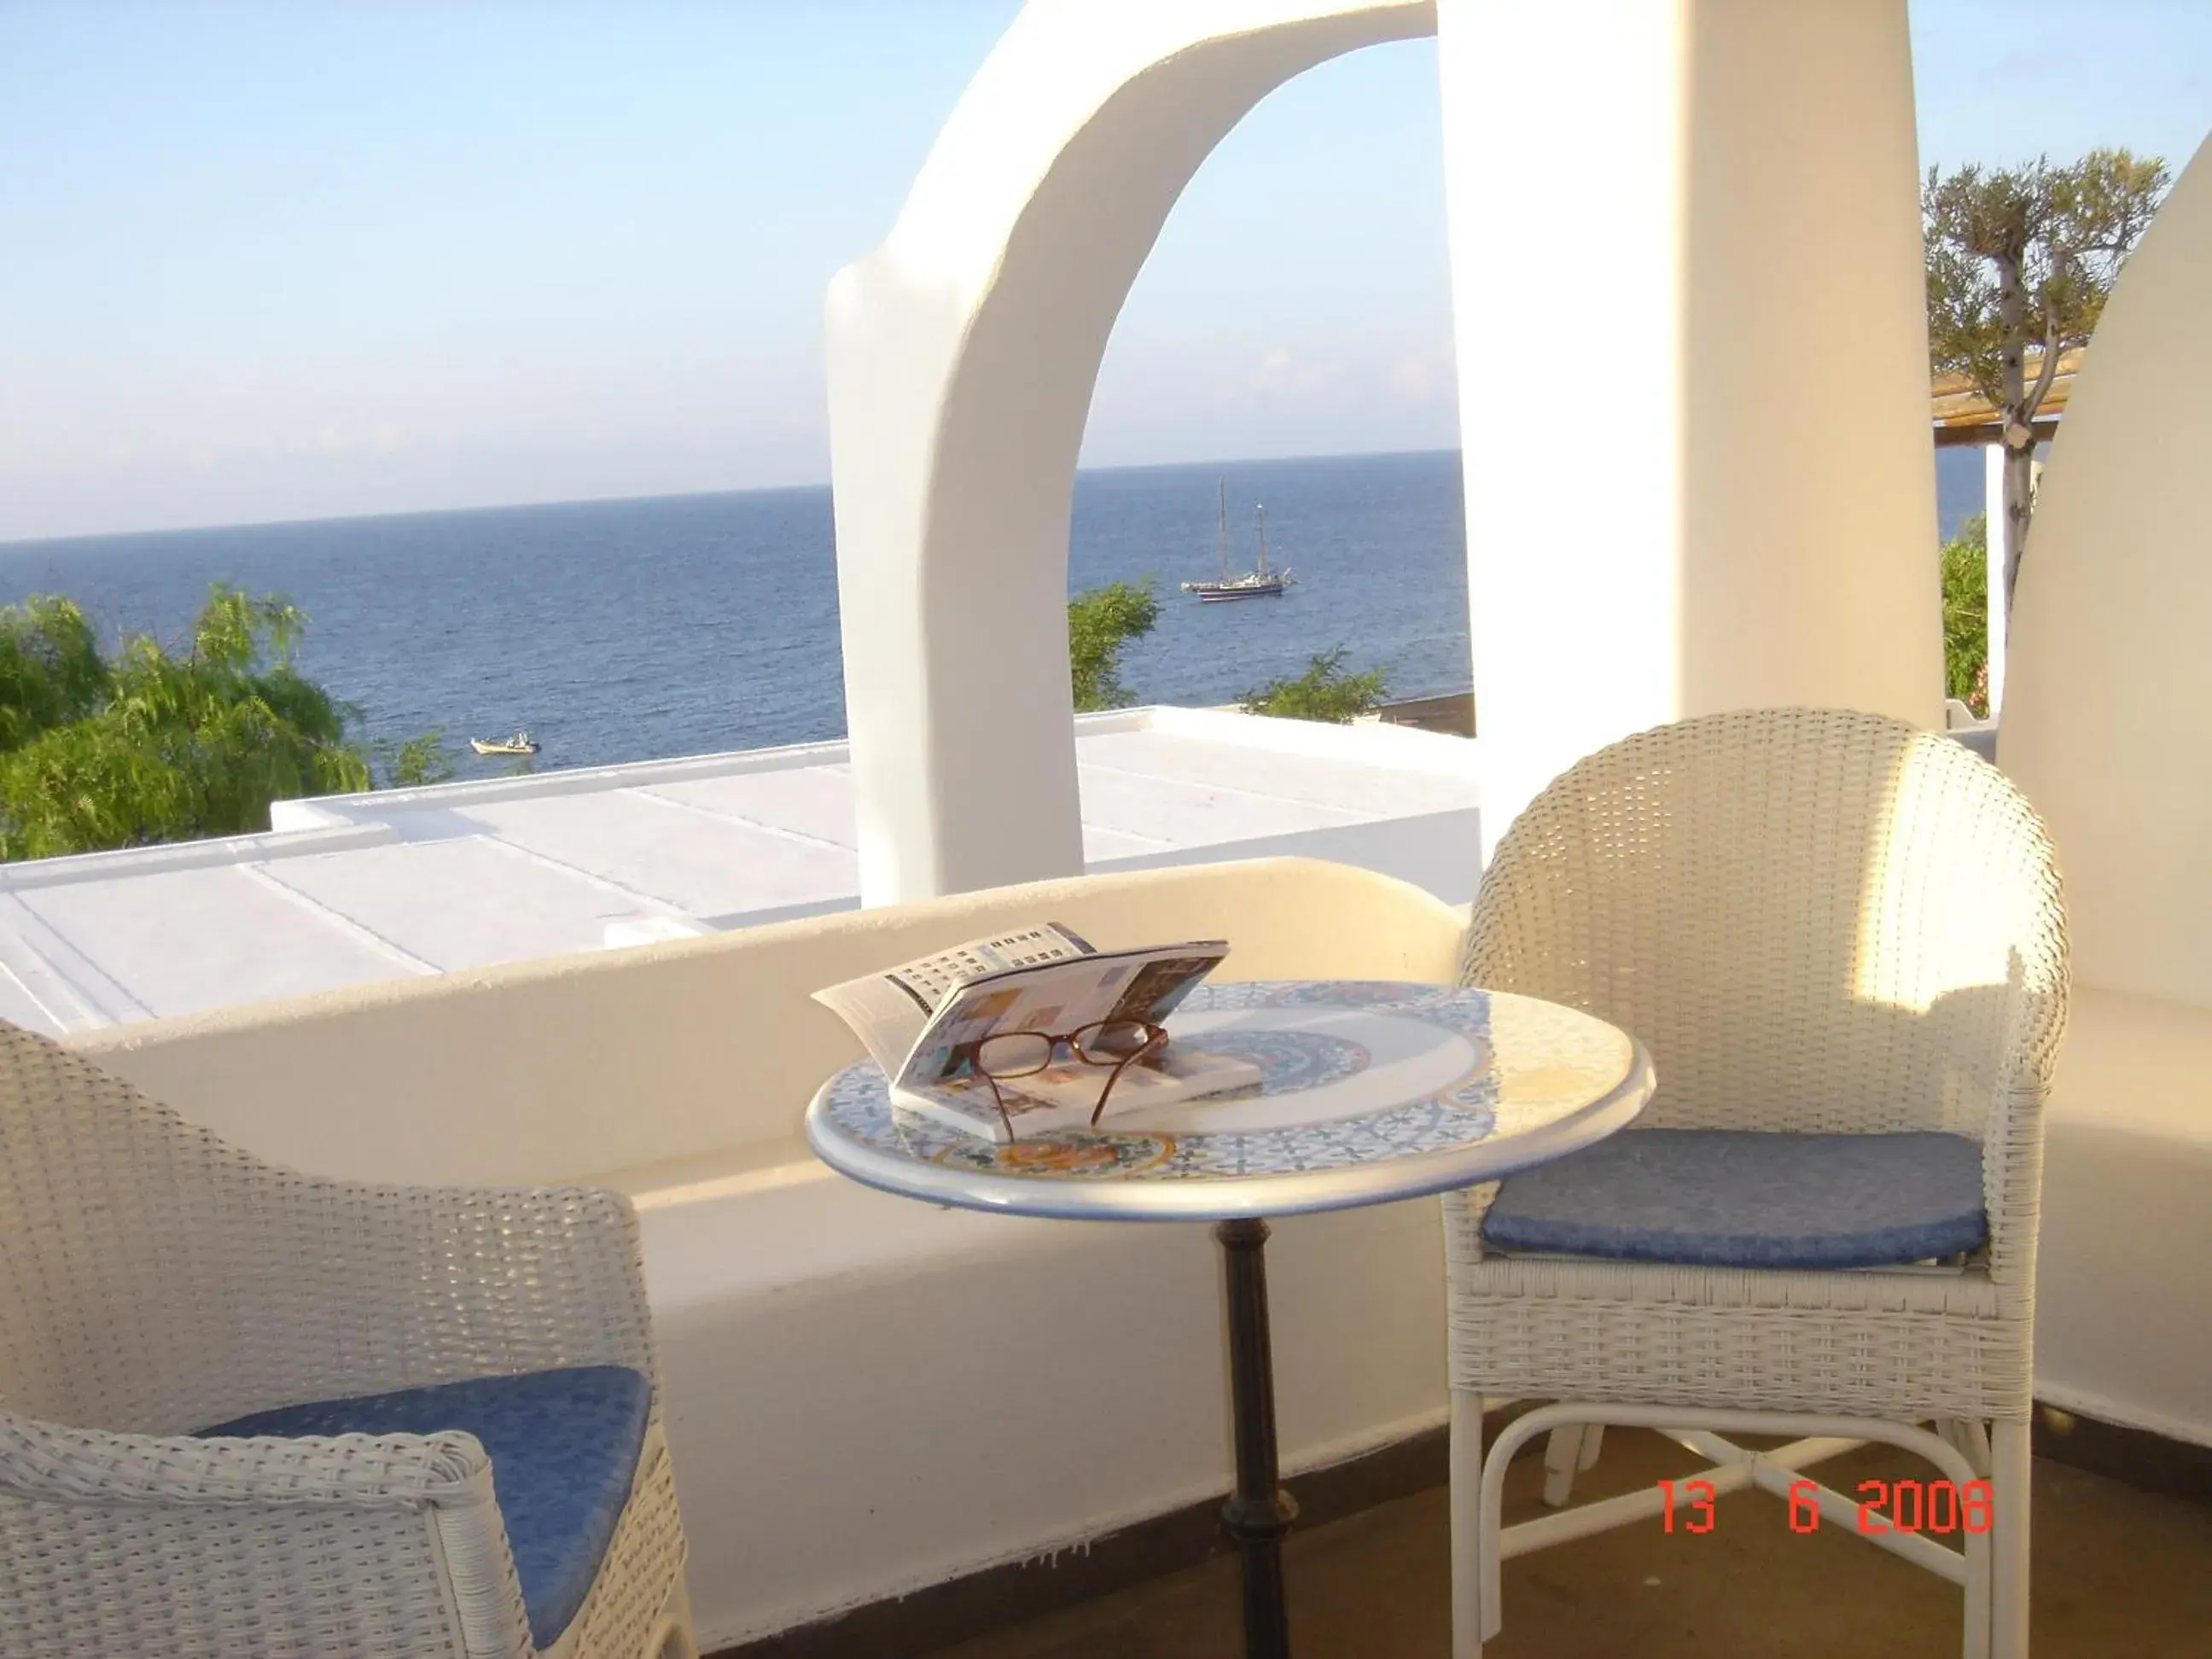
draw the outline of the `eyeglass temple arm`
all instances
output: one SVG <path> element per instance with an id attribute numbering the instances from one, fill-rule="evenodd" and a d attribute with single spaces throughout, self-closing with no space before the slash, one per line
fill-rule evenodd
<path id="1" fill-rule="evenodd" d="M 973 1073 L 983 1077 L 993 1095 L 995 1106 L 1010 1140 L 1017 1139 L 996 1079 L 982 1066 L 981 1060 L 981 1042 L 969 1045 L 966 1061 Z"/>
<path id="2" fill-rule="evenodd" d="M 1089 1127 L 1096 1127 L 1113 1088 L 1124 1071 L 1130 1066 L 1164 1046 L 1168 1039 L 1168 1034 L 1163 1028 L 1149 1028 L 1146 1042 L 1119 1062 L 1109 1076 L 1089 1121 Z"/>

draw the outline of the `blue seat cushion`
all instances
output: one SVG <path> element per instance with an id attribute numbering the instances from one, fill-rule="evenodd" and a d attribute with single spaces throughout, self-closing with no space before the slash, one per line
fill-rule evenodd
<path id="1" fill-rule="evenodd" d="M 1578 1153 L 1506 1178 L 1482 1224 L 1484 1240 L 1495 1249 L 1703 1266 L 1782 1269 L 1834 1269 L 1895 1265 L 1971 1252 L 1987 1240 L 1980 1146 L 1973 1139 L 1947 1133 L 1820 1134 L 1749 1131 L 1648 1129 L 1624 1131 Z"/>
<path id="2" fill-rule="evenodd" d="M 313 1402 L 261 1412 L 198 1431 L 203 1437 L 379 1435 L 463 1430 L 478 1438 L 492 1462 L 494 1486 L 516 1565 L 533 1642 L 540 1650 L 550 1646 L 571 1622 L 592 1586 L 633 1484 L 652 1406 L 650 1382 L 629 1368 L 597 1366 L 477 1378 L 386 1393 Z"/>

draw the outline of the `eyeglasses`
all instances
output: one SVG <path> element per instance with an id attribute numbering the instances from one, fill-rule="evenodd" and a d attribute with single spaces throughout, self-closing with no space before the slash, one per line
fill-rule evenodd
<path id="1" fill-rule="evenodd" d="M 1164 1028 L 1142 1021 L 1111 1020 L 1091 1024 L 1070 1033 L 1054 1035 L 1027 1031 L 1000 1033 L 981 1040 L 971 1056 L 973 1067 L 990 1085 L 998 1110 L 1011 1138 L 1017 1138 L 999 1085 L 1000 1080 L 1033 1075 L 1048 1068 L 1063 1043 L 1082 1064 L 1111 1068 L 1088 1123 L 1095 1127 L 1115 1083 L 1129 1065 L 1157 1052 L 1169 1042 L 1169 1034 Z"/>

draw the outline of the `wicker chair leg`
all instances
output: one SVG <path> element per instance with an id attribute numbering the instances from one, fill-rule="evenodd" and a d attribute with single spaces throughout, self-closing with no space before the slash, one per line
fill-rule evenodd
<path id="1" fill-rule="evenodd" d="M 1486 1560 L 1486 1542 L 1482 1528 L 1483 1395 L 1455 1389 L 1452 1391 L 1449 1435 L 1449 1487 L 1452 1591 L 1452 1659 L 1480 1659 L 1483 1635 L 1481 1591 Z"/>
<path id="2" fill-rule="evenodd" d="M 1960 1428 L 1966 1454 L 1974 1468 L 1986 1478 L 1992 1468 L 1992 1448 L 1987 1423 L 1982 1419 L 1960 1419 Z"/>
<path id="3" fill-rule="evenodd" d="M 1564 1507 L 1571 1499 L 1575 1473 L 1582 1465 L 1583 1437 L 1591 1431 L 1583 1425 L 1566 1424 L 1553 1429 L 1548 1437 L 1543 1462 L 1547 1472 L 1542 1492 L 1542 1501 L 1552 1509 Z"/>
<path id="4" fill-rule="evenodd" d="M 1502 1559 L 1648 1519 L 1661 1513 L 1661 1498 L 1654 1489 L 1628 1493 L 1505 1528 L 1502 1519 L 1504 1479 L 1520 1446 L 1559 1427 L 1597 1421 L 1653 1429 L 1716 1462 L 1710 1478 L 1716 1494 L 1753 1487 L 1797 1502 L 1802 1485 L 1812 1484 L 1820 1511 L 1838 1525 L 1849 1525 L 1859 1510 L 1852 1498 L 1800 1478 L 1802 1468 L 1876 1439 L 1921 1455 L 1960 1488 L 1978 1477 L 1966 1454 L 1950 1443 L 1908 1423 L 1814 1414 L 1562 1401 L 1517 1416 L 1484 1454 L 1468 1450 L 1480 1441 L 1462 1432 L 1462 1394 L 1455 1390 L 1453 1443 L 1454 1659 L 1479 1659 L 1481 1642 L 1498 1634 L 1502 1623 Z M 1961 1552 L 1950 1551 L 1915 1532 L 1868 1534 L 1866 1540 L 1964 1585 L 1964 1659 L 1990 1659 L 1996 1536 L 1970 1533 Z M 1712 1430 L 1796 1437 L 1789 1445 L 1751 1454 Z M 1994 1493 L 1996 1513 L 2016 1515 L 2024 1539 L 2025 1504 L 2008 1506 L 2001 1451 Z M 1472 1515 L 1463 1511 L 1463 1486 L 1473 1470 L 1480 1470 L 1480 1504 Z M 1461 1577 L 1469 1565 L 1468 1540 L 1478 1577 L 1471 1586 Z M 2024 1643 L 2014 1650 L 1996 1649 L 2006 1659 L 2025 1659 Z"/>
<path id="5" fill-rule="evenodd" d="M 1583 1425 L 1581 1454 L 1577 1466 L 1578 1470 L 1586 1472 L 1595 1467 L 1601 1454 L 1606 1426 L 1601 1423 L 1593 1423 Z"/>
<path id="6" fill-rule="evenodd" d="M 652 1659 L 700 1659 L 686 1579 L 680 1575 L 670 1595 L 657 1628 L 656 1638 L 647 1650 Z"/>
<path id="7" fill-rule="evenodd" d="M 2029 1426 L 2026 1421 L 1997 1420 L 1991 1426 L 1991 1478 L 1995 1514 L 1992 1533 L 1990 1633 L 1992 1659 L 2026 1659 L 2028 1650 L 2031 1492 L 2032 1473 Z"/>
<path id="8" fill-rule="evenodd" d="M 1936 1420 L 1936 1431 L 1939 1436 L 1958 1449 L 1981 1477 L 1989 1478 L 1991 1467 L 1990 1443 L 1986 1420 L 1971 1418 L 1947 1418 Z"/>

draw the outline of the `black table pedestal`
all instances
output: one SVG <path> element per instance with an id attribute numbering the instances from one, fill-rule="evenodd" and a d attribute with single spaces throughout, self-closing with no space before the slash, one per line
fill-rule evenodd
<path id="1" fill-rule="evenodd" d="M 1279 1486 L 1267 1297 L 1263 1250 L 1270 1230 L 1263 1219 L 1223 1220 L 1213 1229 L 1222 1248 L 1227 1293 L 1228 1337 L 1236 1462 L 1236 1490 L 1224 1507 L 1224 1528 L 1242 1551 L 1245 1659 L 1289 1659 L 1289 1640 L 1280 1546 L 1297 1510 L 1292 1498 Z"/>

